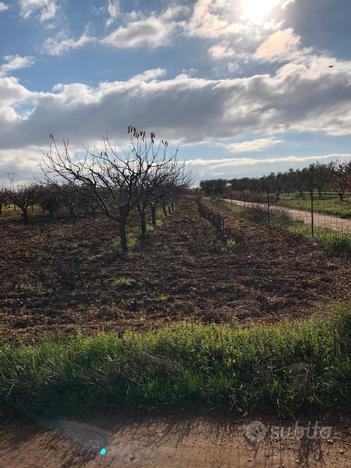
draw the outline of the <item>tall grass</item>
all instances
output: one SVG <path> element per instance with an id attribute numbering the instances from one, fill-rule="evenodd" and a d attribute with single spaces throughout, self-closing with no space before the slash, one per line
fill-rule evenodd
<path id="1" fill-rule="evenodd" d="M 311 320 L 293 324 L 288 323 L 277 326 L 256 326 L 246 329 L 221 326 L 179 325 L 153 332 L 142 333 L 130 332 L 118 337 L 113 334 L 99 334 L 93 337 L 78 336 L 64 339 L 49 339 L 34 345 L 5 345 L 0 349 L 0 400 L 2 404 L 36 414 L 70 413 L 90 409 L 104 409 L 117 406 L 146 407 L 203 407 L 245 412 L 256 410 L 296 413 L 308 410 L 351 410 L 351 310 L 346 308 L 322 321 Z"/>

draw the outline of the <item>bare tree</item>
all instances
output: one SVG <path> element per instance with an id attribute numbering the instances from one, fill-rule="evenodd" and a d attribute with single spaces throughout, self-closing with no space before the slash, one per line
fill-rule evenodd
<path id="1" fill-rule="evenodd" d="M 105 215 L 119 223 L 119 235 L 122 252 L 128 252 L 127 233 L 126 229 L 129 216 L 132 210 L 138 208 L 140 216 L 142 233 L 146 232 L 145 210 L 156 191 L 156 187 L 168 176 L 170 171 L 177 167 L 176 153 L 169 158 L 167 154 L 168 142 L 162 141 L 157 144 L 155 140 L 155 135 L 152 131 L 148 137 L 145 132 L 130 126 L 127 131 L 130 136 L 131 150 L 121 154 L 114 149 L 108 138 L 104 139 L 104 151 L 94 151 L 86 150 L 84 155 L 71 155 L 69 151 L 68 142 L 63 143 L 61 150 L 52 136 L 50 149 L 45 158 L 45 166 L 44 170 L 47 179 L 52 180 L 52 175 L 57 176 L 74 186 L 85 187 L 94 198 Z"/>
<path id="2" fill-rule="evenodd" d="M 0 188 L 0 216 L 2 215 L 3 207 L 7 203 L 9 199 L 8 192 L 5 188 Z"/>
<path id="3" fill-rule="evenodd" d="M 28 224 L 29 219 L 28 218 L 28 211 L 29 207 L 37 203 L 40 195 L 40 191 L 38 185 L 31 185 L 28 186 L 13 188 L 10 190 L 8 192 L 9 199 L 18 207 L 19 207 L 22 212 L 23 219 L 25 224 Z"/>
<path id="4" fill-rule="evenodd" d="M 53 220 L 56 214 L 63 205 L 64 200 L 63 191 L 61 187 L 57 184 L 49 184 L 40 186 L 39 191 L 38 203 L 44 212 L 48 212 L 51 219 Z"/>

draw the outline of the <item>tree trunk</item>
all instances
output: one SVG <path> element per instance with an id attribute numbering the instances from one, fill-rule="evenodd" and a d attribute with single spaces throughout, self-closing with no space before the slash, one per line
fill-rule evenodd
<path id="1" fill-rule="evenodd" d="M 126 225 L 127 217 L 123 206 L 122 205 L 119 209 L 120 216 L 119 223 L 119 232 L 120 236 L 121 248 L 123 253 L 127 253 L 128 251 L 128 246 L 126 229 Z"/>
<path id="2" fill-rule="evenodd" d="M 142 208 L 139 210 L 140 220 L 141 234 L 144 238 L 145 237 L 147 232 L 146 225 L 146 221 L 145 210 L 146 209 Z"/>
<path id="3" fill-rule="evenodd" d="M 28 224 L 28 208 L 25 208 L 22 210 L 23 214 L 24 223 L 27 224 Z"/>
<path id="4" fill-rule="evenodd" d="M 167 216 L 167 212 L 166 207 L 165 205 L 162 205 L 162 209 L 165 216 Z"/>
<path id="5" fill-rule="evenodd" d="M 126 224 L 125 220 L 120 220 L 119 231 L 121 246 L 122 251 L 123 253 L 127 253 L 128 251 L 128 247 L 126 229 Z"/>
<path id="6" fill-rule="evenodd" d="M 155 206 L 151 206 L 151 211 L 152 223 L 153 227 L 156 227 L 157 224 L 156 219 L 156 208 Z"/>

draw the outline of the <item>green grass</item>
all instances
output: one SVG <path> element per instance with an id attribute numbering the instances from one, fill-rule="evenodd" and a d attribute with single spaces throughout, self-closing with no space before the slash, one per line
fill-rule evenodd
<path id="1" fill-rule="evenodd" d="M 351 236 L 346 235 L 338 232 L 317 227 L 315 227 L 313 239 L 320 244 L 324 246 L 332 249 L 340 253 L 351 253 Z M 305 223 L 299 222 L 292 222 L 288 227 L 289 232 L 301 235 L 307 238 L 311 238 L 311 227 Z"/>
<path id="2" fill-rule="evenodd" d="M 337 216 L 344 218 L 351 217 L 351 196 L 345 196 L 343 202 L 340 201 L 339 197 L 335 196 L 333 197 L 324 197 L 320 198 L 315 195 L 314 202 L 314 211 L 317 213 L 322 213 Z M 308 194 L 304 199 L 297 196 L 290 196 L 292 197 L 283 196 L 281 200 L 277 204 L 281 206 L 309 211 L 310 211 L 311 207 L 311 202 Z"/>
<path id="3" fill-rule="evenodd" d="M 31 345 L 3 345 L 0 349 L 0 404 L 33 414 L 42 415 L 71 414 L 89 410 L 104 410 L 114 407 L 151 408 L 179 407 L 221 409 L 240 412 L 261 411 L 279 412 L 283 414 L 307 411 L 351 410 L 351 309 L 346 306 L 322 321 L 312 320 L 295 323 L 284 323 L 277 326 L 254 326 L 248 329 L 225 326 L 178 325 L 153 332 L 129 332 L 120 337 L 113 334 L 101 334 L 91 337 L 79 336 L 61 339 L 50 339 Z"/>
<path id="4" fill-rule="evenodd" d="M 351 253 L 351 236 L 333 230 L 317 227 L 315 225 L 313 240 L 325 247 L 336 251 L 340 253 Z M 282 228 L 287 230 L 292 233 L 300 235 L 307 239 L 312 240 L 311 226 L 300 221 L 292 219 L 288 214 L 284 213 L 272 212 L 270 227 L 271 229 Z M 226 202 L 226 208 L 230 208 L 236 215 L 250 221 L 264 224 L 268 226 L 267 212 L 268 211 L 256 208 L 249 208 L 236 205 L 231 205 Z"/>
<path id="5" fill-rule="evenodd" d="M 116 258 L 120 257 L 124 255 L 124 253 L 122 249 L 120 238 L 119 237 L 114 240 L 114 241 L 111 248 L 113 257 Z M 138 245 L 139 241 L 139 240 L 138 236 L 133 233 L 129 233 L 127 237 L 128 251 L 132 250 Z"/>
<path id="6" fill-rule="evenodd" d="M 142 238 L 139 230 L 139 226 L 135 227 L 127 234 L 128 251 L 131 251 L 136 248 L 139 244 Z M 161 210 L 158 210 L 158 217 L 156 221 L 156 226 L 154 226 L 150 223 L 146 223 L 147 235 L 148 236 L 152 235 L 155 231 L 157 229 L 161 227 L 163 223 L 163 213 L 161 213 Z M 121 238 L 117 237 L 112 244 L 111 251 L 112 251 L 112 255 L 115 259 L 124 255 L 121 245 L 120 239 Z"/>

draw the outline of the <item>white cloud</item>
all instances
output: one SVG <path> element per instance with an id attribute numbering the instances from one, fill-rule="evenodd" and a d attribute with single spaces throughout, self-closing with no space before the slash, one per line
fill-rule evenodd
<path id="1" fill-rule="evenodd" d="M 168 42 L 171 35 L 174 29 L 174 25 L 169 22 L 167 23 L 162 17 L 150 16 L 149 18 L 129 22 L 126 26 L 122 26 L 118 28 L 103 39 L 102 43 L 109 46 L 117 48 L 131 48 L 144 46 L 156 47 L 164 45 Z"/>
<path id="2" fill-rule="evenodd" d="M 49 38 L 45 41 L 42 48 L 42 52 L 54 56 L 58 56 L 66 53 L 72 50 L 80 48 L 90 43 L 95 42 L 95 38 L 91 37 L 87 30 L 77 39 L 67 37 L 65 33 L 63 32 L 58 33 L 55 37 Z"/>
<path id="3" fill-rule="evenodd" d="M 229 58 L 233 58 L 236 54 L 235 55 L 235 51 L 232 47 L 231 48 L 229 43 L 225 42 L 224 43 L 220 43 L 213 46 L 209 49 L 209 54 L 213 59 L 218 60 Z"/>
<path id="4" fill-rule="evenodd" d="M 244 35 L 249 39 L 258 34 L 254 19 L 260 19 L 260 29 L 265 30 L 272 29 L 276 29 L 276 22 L 270 19 L 270 14 L 285 8 L 296 0 L 244 0 L 240 1 L 236 0 L 197 0 L 194 6 L 192 15 L 185 28 L 187 34 L 191 36 L 214 39 L 232 35 Z"/>
<path id="5" fill-rule="evenodd" d="M 44 23 L 45 22 L 50 21 L 54 19 L 58 10 L 57 0 L 18 0 L 19 2 L 21 13 L 22 18 L 27 19 L 33 15 L 37 14 L 39 21 Z"/>
<path id="6" fill-rule="evenodd" d="M 134 80 L 138 82 L 146 82 L 154 80 L 163 76 L 167 73 L 165 69 L 161 68 L 155 68 L 157 69 L 153 69 L 147 70 L 141 74 L 133 76 L 130 80 Z"/>
<path id="7" fill-rule="evenodd" d="M 273 137 L 265 138 L 244 141 L 239 143 L 235 143 L 225 146 L 229 151 L 234 153 L 255 152 L 262 151 L 281 143 L 283 141 Z"/>
<path id="8" fill-rule="evenodd" d="M 301 38 L 295 34 L 293 28 L 289 28 L 282 30 L 278 31 L 269 36 L 257 49 L 255 54 L 256 58 L 269 61 L 279 59 L 284 59 L 288 60 L 291 53 L 296 50 L 300 43 Z"/>
<path id="9" fill-rule="evenodd" d="M 12 77 L 2 76 L 0 74 L 0 125 L 2 129 L 0 132 L 4 132 L 5 134 L 17 125 L 21 123 L 22 121 L 18 108 L 20 105 L 31 100 L 33 94 L 20 84 L 16 78 Z M 14 140 L 13 142 L 15 145 L 15 135 L 13 135 Z"/>
<path id="10" fill-rule="evenodd" d="M 108 0 L 107 6 L 106 7 L 109 17 L 106 21 L 106 26 L 109 27 L 112 25 L 119 15 L 120 13 L 120 8 L 119 1 L 117 0 Z"/>
<path id="11" fill-rule="evenodd" d="M 8 10 L 9 6 L 2 2 L 0 2 L 0 13 L 5 11 Z"/>
<path id="12" fill-rule="evenodd" d="M 8 56 L 3 57 L 5 58 L 6 63 L 2 65 L 0 65 L 0 76 L 14 71 L 20 69 L 32 66 L 34 64 L 34 60 L 33 57 L 29 56 L 21 56 L 17 55 L 13 56 L 12 55 Z"/>
<path id="13" fill-rule="evenodd" d="M 69 137 L 74 144 L 83 146 L 90 141 L 97 141 L 106 131 L 113 139 L 124 138 L 126 125 L 133 123 L 138 127 L 152 129 L 169 140 L 180 140 L 184 142 L 201 142 L 236 137 L 257 132 L 274 135 L 289 131 L 305 132 L 313 131 L 331 135 L 351 135 L 351 61 L 338 61 L 329 57 L 312 57 L 280 67 L 273 75 L 258 75 L 250 77 L 219 80 L 196 78 L 183 74 L 171 79 L 164 79 L 164 69 L 149 70 L 126 81 L 104 82 L 95 87 L 79 83 L 57 85 L 51 92 L 34 93 L 21 86 L 15 78 L 0 78 L 0 149 L 45 144 L 50 133 L 54 133 L 58 139 Z M 256 149 L 268 143 L 255 141 Z M 273 145 L 275 138 L 268 142 Z M 331 63 L 335 68 L 329 69 Z"/>
<path id="14" fill-rule="evenodd" d="M 179 20 L 184 19 L 188 14 L 189 16 L 190 8 L 184 5 L 178 5 L 174 4 L 170 6 L 169 6 L 161 15 L 164 20 Z"/>
<path id="15" fill-rule="evenodd" d="M 226 34 L 229 24 L 228 18 L 225 18 L 224 14 L 225 8 L 223 2 L 220 0 L 197 0 L 194 7 L 192 16 L 187 25 L 187 31 L 190 36 L 198 36 L 204 38 L 216 38 Z"/>
<path id="16" fill-rule="evenodd" d="M 199 159 L 187 160 L 186 164 L 193 167 L 202 167 L 216 169 L 223 167 L 253 166 L 258 165 L 263 165 L 285 163 L 302 163 L 302 164 L 313 161 L 334 160 L 342 158 L 344 159 L 351 158 L 351 154 L 345 153 L 337 153 L 335 154 L 320 155 L 316 156 L 315 155 L 293 156 L 281 156 L 273 158 L 258 159 L 252 158 L 232 158 L 210 159 Z"/>

